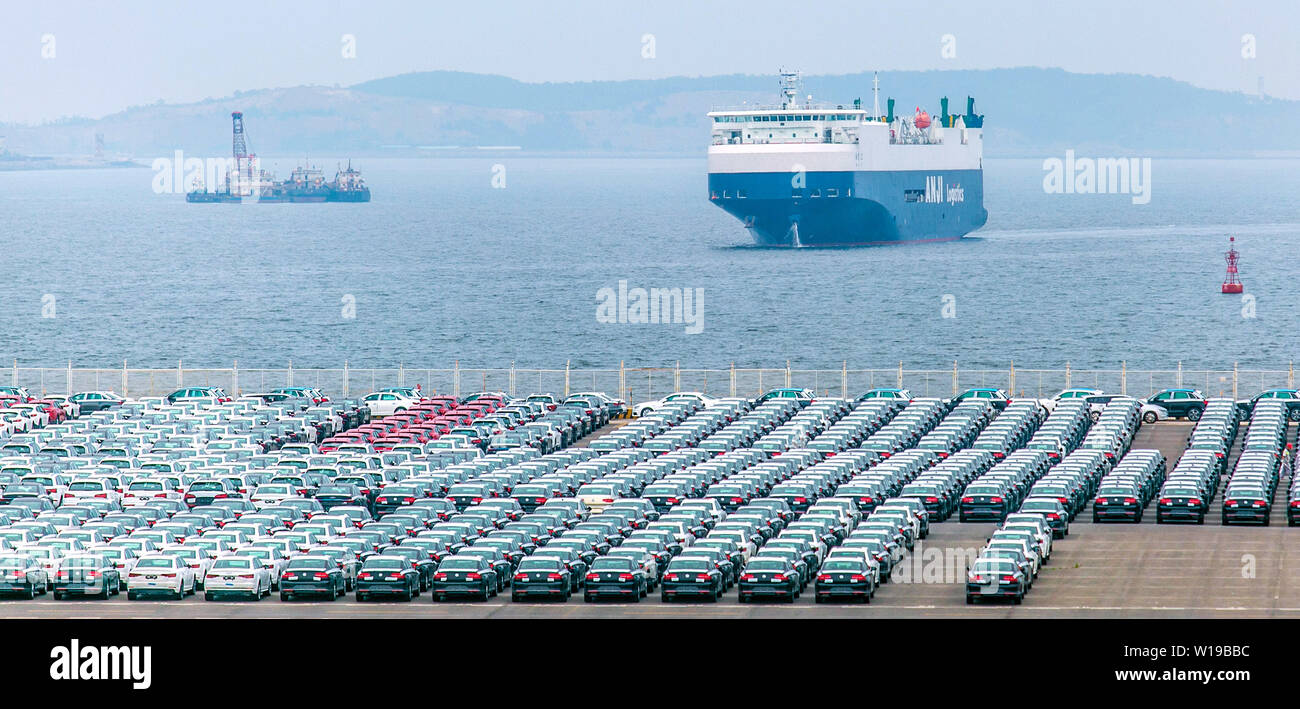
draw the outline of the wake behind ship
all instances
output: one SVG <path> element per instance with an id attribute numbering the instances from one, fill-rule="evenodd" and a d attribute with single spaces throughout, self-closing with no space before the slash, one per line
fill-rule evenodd
<path id="1" fill-rule="evenodd" d="M 712 144 L 708 150 L 709 200 L 740 220 L 759 246 L 854 246 L 901 242 L 955 240 L 987 223 L 987 212 L 983 206 L 982 155 L 983 115 L 974 115 L 974 100 L 968 97 L 965 115 L 949 115 L 945 97 L 937 122 L 919 108 L 913 118 L 894 116 L 894 99 L 888 101 L 888 114 L 881 117 L 877 98 L 870 114 L 856 100 L 851 107 L 798 101 L 799 74 L 781 72 L 783 102 L 778 106 L 713 111 L 708 114 L 713 121 Z"/>

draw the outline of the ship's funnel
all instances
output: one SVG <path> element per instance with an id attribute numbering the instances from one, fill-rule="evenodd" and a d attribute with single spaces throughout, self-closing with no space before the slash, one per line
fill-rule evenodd
<path id="1" fill-rule="evenodd" d="M 887 123 L 893 123 L 895 118 L 894 109 L 895 103 L 895 99 L 889 98 L 887 101 Z"/>
<path id="2" fill-rule="evenodd" d="M 948 105 L 949 105 L 947 96 L 941 98 L 941 116 L 940 125 L 946 127 L 950 125 Z"/>

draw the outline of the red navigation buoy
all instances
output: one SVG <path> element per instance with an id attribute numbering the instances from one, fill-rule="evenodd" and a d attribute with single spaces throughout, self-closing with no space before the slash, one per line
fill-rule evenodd
<path id="1" fill-rule="evenodd" d="M 1221 292 L 1225 294 L 1239 294 L 1243 292 L 1243 285 L 1238 278 L 1238 271 L 1239 253 L 1231 246 L 1235 241 L 1235 237 L 1230 237 L 1230 249 L 1225 255 L 1225 260 L 1227 264 L 1226 278 L 1221 287 Z"/>

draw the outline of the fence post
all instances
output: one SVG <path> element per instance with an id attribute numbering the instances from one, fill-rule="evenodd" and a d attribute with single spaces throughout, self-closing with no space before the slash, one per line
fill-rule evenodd
<path id="1" fill-rule="evenodd" d="M 124 358 L 122 377 L 122 397 L 128 397 L 128 375 L 127 360 Z"/>
<path id="2" fill-rule="evenodd" d="M 512 360 L 510 369 L 509 380 L 509 393 L 514 398 L 516 390 L 516 364 L 514 360 Z"/>
<path id="3" fill-rule="evenodd" d="M 564 395 L 567 399 L 569 395 L 570 389 L 570 360 L 566 360 L 564 382 Z"/>
<path id="4" fill-rule="evenodd" d="M 12 386 L 18 386 L 18 362 L 16 357 L 13 362 L 12 377 Z"/>
<path id="5" fill-rule="evenodd" d="M 842 392 L 841 397 L 848 400 L 848 385 L 847 364 L 847 360 L 842 360 L 841 384 Z"/>
<path id="6" fill-rule="evenodd" d="M 1234 361 L 1233 367 L 1232 394 L 1233 399 L 1236 400 L 1238 396 L 1238 363 Z"/>
<path id="7" fill-rule="evenodd" d="M 293 360 L 289 359 L 288 364 L 287 375 L 287 379 L 286 386 L 293 386 L 293 372 L 292 361 Z"/>
<path id="8" fill-rule="evenodd" d="M 903 363 L 900 359 L 898 370 L 897 384 L 898 388 L 903 388 L 903 381 L 904 377 L 903 372 Z"/>
<path id="9" fill-rule="evenodd" d="M 66 373 L 66 388 L 65 390 L 69 396 L 73 393 L 72 380 L 72 362 L 69 358 Z"/>
<path id="10" fill-rule="evenodd" d="M 1126 361 L 1122 361 L 1121 366 L 1121 394 L 1127 396 L 1127 378 Z"/>
<path id="11" fill-rule="evenodd" d="M 401 387 L 404 386 L 404 363 L 399 360 L 399 366 L 397 380 L 397 386 Z"/>
<path id="12" fill-rule="evenodd" d="M 736 374 L 734 361 L 732 361 L 730 365 L 730 375 L 729 396 L 733 398 L 736 397 Z"/>
<path id="13" fill-rule="evenodd" d="M 674 391 L 681 391 L 680 380 L 680 360 L 677 360 L 675 364 L 674 371 Z"/>
<path id="14" fill-rule="evenodd" d="M 626 373 L 624 360 L 620 360 L 619 373 L 619 398 L 627 397 L 630 406 L 632 402 L 630 401 L 631 397 L 626 385 Z"/>
<path id="15" fill-rule="evenodd" d="M 1294 363 L 1292 359 L 1289 363 L 1288 374 L 1288 388 L 1294 388 Z"/>
<path id="16" fill-rule="evenodd" d="M 1181 387 L 1183 384 L 1183 369 L 1181 359 L 1177 364 L 1176 386 Z"/>
<path id="17" fill-rule="evenodd" d="M 1071 381 L 1072 375 L 1070 363 L 1071 362 L 1067 361 L 1065 369 L 1065 388 L 1071 388 Z"/>
<path id="18" fill-rule="evenodd" d="M 453 376 L 453 395 L 459 398 L 461 388 L 460 375 L 459 360 L 455 360 Z"/>
<path id="19" fill-rule="evenodd" d="M 958 363 L 954 358 L 952 374 L 952 396 L 957 396 L 959 392 L 959 386 Z"/>
<path id="20" fill-rule="evenodd" d="M 182 360 L 178 359 L 177 376 L 177 386 L 178 388 L 183 386 L 183 364 Z"/>
<path id="21" fill-rule="evenodd" d="M 231 395 L 236 397 L 240 396 L 240 389 L 238 383 L 238 367 L 237 360 L 234 359 L 232 369 L 232 377 L 231 386 L 232 388 Z"/>
<path id="22" fill-rule="evenodd" d="M 1011 360 L 1009 370 L 1009 392 L 1014 398 L 1016 387 L 1015 382 L 1016 374 L 1013 360 Z"/>
<path id="23" fill-rule="evenodd" d="M 785 382 L 784 386 L 787 388 L 791 388 L 791 377 L 790 362 L 791 361 L 787 360 L 785 370 Z"/>

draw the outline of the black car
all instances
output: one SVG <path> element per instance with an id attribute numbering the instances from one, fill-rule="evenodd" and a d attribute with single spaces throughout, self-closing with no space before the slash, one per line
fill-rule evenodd
<path id="1" fill-rule="evenodd" d="M 566 564 L 554 557 L 530 557 L 521 561 L 514 574 L 512 583 L 511 600 L 516 601 L 533 596 L 541 596 L 567 601 L 570 597 L 572 590 L 572 582 L 570 572 Z"/>
<path id="2" fill-rule="evenodd" d="M 792 604 L 801 592 L 801 580 L 799 572 L 786 558 L 759 557 L 752 558 L 741 576 L 738 584 L 739 590 L 739 602 L 744 603 L 759 597 L 776 597 Z"/>
<path id="3" fill-rule="evenodd" d="M 418 582 L 418 591 L 424 591 L 432 586 L 432 578 L 436 568 L 436 563 L 431 559 L 426 551 L 413 547 L 399 546 L 391 546 L 382 552 L 380 556 L 396 556 L 411 562 L 419 573 Z"/>
<path id="4" fill-rule="evenodd" d="M 865 562 L 848 559 L 831 559 L 824 563 L 816 579 L 815 594 L 815 601 L 819 603 L 835 598 L 846 598 L 869 603 L 876 589 L 870 570 Z"/>
<path id="5" fill-rule="evenodd" d="M 1252 415 L 1257 404 L 1261 402 L 1277 402 L 1285 405 L 1288 419 L 1292 421 L 1300 421 L 1300 394 L 1294 389 L 1275 389 L 1262 392 L 1248 400 L 1237 402 L 1237 406 L 1241 414 L 1247 418 Z"/>
<path id="6" fill-rule="evenodd" d="M 1093 502 L 1092 522 L 1096 523 L 1116 519 L 1139 524 L 1144 510 L 1138 491 L 1130 488 L 1103 485 L 1098 491 L 1097 495 Z"/>
<path id="7" fill-rule="evenodd" d="M 324 556 L 300 556 L 290 560 L 279 580 L 279 596 L 281 601 L 288 601 L 297 596 L 312 595 L 324 596 L 330 601 L 346 593 L 346 582 L 344 572 L 335 560 Z"/>
<path id="8" fill-rule="evenodd" d="M 1164 390 L 1148 398 L 1146 402 L 1165 408 L 1172 418 L 1185 418 L 1191 421 L 1199 420 L 1207 404 L 1207 398 L 1198 390 L 1187 388 L 1175 388 Z"/>
<path id="9" fill-rule="evenodd" d="M 958 509 L 960 522 L 976 521 L 990 521 L 1003 522 L 1010 511 L 1011 501 L 1004 491 L 995 489 L 977 488 L 973 485 L 966 490 L 959 503 Z"/>
<path id="10" fill-rule="evenodd" d="M 367 558 L 360 568 L 356 583 L 356 601 L 361 602 L 376 596 L 392 596 L 408 602 L 419 592 L 420 574 L 414 563 L 404 558 L 393 556 L 376 555 Z"/>
<path id="11" fill-rule="evenodd" d="M 80 414 L 83 415 L 118 406 L 124 403 L 125 399 L 111 392 L 80 392 L 70 396 L 68 400 L 80 406 Z"/>
<path id="12" fill-rule="evenodd" d="M 477 556 L 457 555 L 445 559 L 438 567 L 434 575 L 431 595 L 434 601 L 440 601 L 454 595 L 463 595 L 475 597 L 482 601 L 487 601 L 489 597 L 497 593 L 498 584 L 495 571 L 486 560 Z"/>
<path id="13" fill-rule="evenodd" d="M 604 556 L 596 559 L 586 575 L 586 583 L 583 601 L 590 602 L 604 596 L 627 598 L 635 602 L 648 595 L 650 583 L 645 571 L 632 558 Z"/>
<path id="14" fill-rule="evenodd" d="M 722 574 L 711 561 L 704 558 L 681 558 L 672 560 L 663 576 L 661 584 L 661 601 L 667 602 L 683 596 L 701 596 L 712 602 L 720 601 L 724 592 L 724 580 Z"/>
<path id="15" fill-rule="evenodd" d="M 1199 524 L 1203 524 L 1207 511 L 1207 505 L 1199 491 L 1192 487 L 1182 488 L 1169 487 L 1164 489 L 1158 499 L 1156 512 L 1157 524 L 1162 524 L 1172 521 L 1193 521 Z"/>
<path id="16" fill-rule="evenodd" d="M 966 586 L 966 604 L 974 604 L 978 599 L 993 598 L 1011 598 L 1015 604 L 1021 604 L 1027 590 L 1027 578 L 1015 561 L 1008 559 L 999 559 L 981 558 L 976 560 L 968 574 Z"/>
<path id="17" fill-rule="evenodd" d="M 1237 522 L 1253 523 L 1268 526 L 1270 521 L 1271 502 L 1263 493 L 1247 492 L 1225 493 L 1221 517 L 1222 524 L 1227 525 Z"/>
<path id="18" fill-rule="evenodd" d="M 357 506 L 370 507 L 370 500 L 359 488 L 351 484 L 327 484 L 319 487 L 316 492 L 315 498 L 326 511 L 338 506 Z"/>

